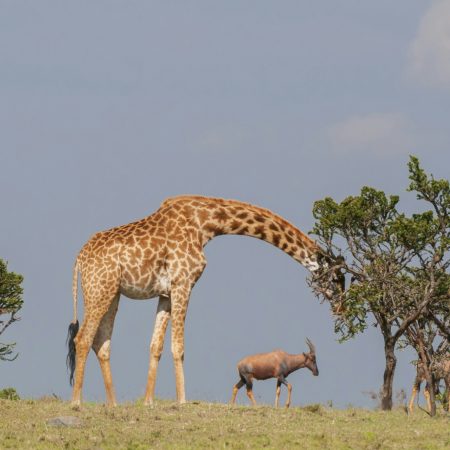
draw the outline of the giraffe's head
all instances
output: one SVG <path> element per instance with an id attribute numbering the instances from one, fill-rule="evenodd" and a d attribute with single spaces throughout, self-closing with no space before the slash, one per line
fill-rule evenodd
<path id="1" fill-rule="evenodd" d="M 344 257 L 340 256 L 333 258 L 322 251 L 317 252 L 317 258 L 318 268 L 312 271 L 313 275 L 312 278 L 313 282 L 317 287 L 319 292 L 330 301 L 334 314 L 340 314 L 342 311 L 342 295 L 345 291 L 345 276 L 341 269 L 345 263 Z"/>

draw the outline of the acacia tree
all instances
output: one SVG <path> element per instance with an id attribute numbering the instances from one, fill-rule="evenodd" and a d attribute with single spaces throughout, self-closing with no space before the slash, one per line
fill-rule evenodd
<path id="1" fill-rule="evenodd" d="M 7 270 L 7 265 L 0 257 L 0 336 L 13 323 L 21 319 L 16 315 L 21 308 L 23 303 L 22 297 L 23 289 L 21 285 L 23 281 L 23 276 Z M 17 358 L 17 354 L 12 356 L 15 344 L 4 344 L 0 343 L 0 360 L 4 360 L 11 361 Z M 1 317 L 10 315 L 4 321 Z"/>
<path id="2" fill-rule="evenodd" d="M 392 387 L 396 364 L 395 348 L 398 342 L 412 323 L 422 316 L 430 315 L 439 320 L 433 305 L 448 295 L 448 281 L 449 220 L 448 210 L 450 202 L 448 180 L 436 180 L 427 176 L 420 167 L 417 158 L 411 157 L 409 163 L 410 185 L 409 190 L 417 192 L 417 196 L 432 204 L 434 209 L 408 217 L 397 210 L 399 196 L 387 196 L 384 192 L 368 187 L 363 187 L 359 196 L 351 196 L 338 203 L 330 197 L 314 203 L 313 214 L 316 220 L 313 231 L 331 260 L 330 269 L 310 279 L 310 284 L 317 295 L 331 303 L 336 313 L 335 329 L 340 335 L 340 340 L 344 341 L 364 331 L 370 323 L 379 328 L 384 340 L 385 366 L 382 390 L 381 409 L 388 410 L 392 408 Z M 330 283 L 338 272 L 350 280 L 350 286 L 344 291 L 330 295 Z"/>
<path id="3" fill-rule="evenodd" d="M 428 176 L 420 166 L 419 160 L 412 156 L 409 162 L 410 182 L 409 191 L 416 192 L 418 200 L 423 200 L 431 209 L 420 214 L 415 214 L 409 219 L 404 218 L 398 232 L 405 246 L 412 249 L 416 257 L 412 266 L 407 269 L 415 285 L 416 304 L 422 298 L 432 298 L 424 309 L 421 315 L 410 327 L 406 335 L 408 343 L 416 350 L 425 372 L 430 394 L 431 408 L 430 414 L 434 416 L 436 412 L 435 399 L 435 381 L 432 368 L 436 361 L 436 357 L 442 356 L 435 353 L 433 344 L 437 336 L 442 336 L 443 348 L 447 348 L 450 340 L 450 274 L 448 273 L 450 265 L 450 188 L 449 181 L 443 179 L 437 180 L 432 176 Z"/>

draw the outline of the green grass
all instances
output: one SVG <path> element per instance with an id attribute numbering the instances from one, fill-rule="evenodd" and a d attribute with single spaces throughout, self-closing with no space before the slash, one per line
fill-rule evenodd
<path id="1" fill-rule="evenodd" d="M 80 411 L 73 411 L 68 403 L 55 399 L 35 400 L 0 400 L 0 448 L 41 449 L 141 449 L 156 448 L 179 449 L 219 448 L 242 449 L 250 448 L 263 449 L 309 448 L 314 449 L 436 449 L 450 448 L 450 417 L 439 411 L 437 418 L 431 418 L 419 409 L 410 417 L 401 409 L 388 413 L 358 409 L 336 410 L 317 405 L 311 405 L 301 408 L 277 409 L 267 406 L 249 407 L 210 403 L 193 402 L 180 406 L 170 401 L 158 401 L 154 408 L 147 408 L 140 404 L 124 404 L 110 410 L 99 404 L 85 403 Z M 47 425 L 47 420 L 59 416 L 75 416 L 83 421 L 80 427 L 56 427 Z"/>

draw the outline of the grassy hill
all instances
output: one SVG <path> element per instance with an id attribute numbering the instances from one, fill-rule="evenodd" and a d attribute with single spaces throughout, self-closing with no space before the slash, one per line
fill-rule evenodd
<path id="1" fill-rule="evenodd" d="M 250 407 L 198 402 L 192 402 L 182 406 L 170 401 L 158 401 L 154 408 L 146 408 L 141 404 L 125 404 L 110 410 L 99 404 L 85 403 L 81 411 L 71 410 L 69 403 L 54 399 L 34 400 L 0 400 L 0 448 L 67 449 L 137 449 L 160 448 L 180 449 L 219 448 L 241 449 L 252 448 L 284 449 L 288 448 L 335 449 L 437 449 L 450 448 L 450 417 L 442 412 L 432 419 L 419 409 L 410 417 L 401 409 L 388 413 L 358 409 L 336 410 L 318 405 L 277 410 L 268 406 Z M 46 421 L 59 416 L 74 416 L 82 422 L 76 427 L 52 426 Z"/>

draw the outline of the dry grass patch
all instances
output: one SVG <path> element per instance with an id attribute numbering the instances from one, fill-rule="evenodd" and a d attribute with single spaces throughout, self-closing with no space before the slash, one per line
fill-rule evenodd
<path id="1" fill-rule="evenodd" d="M 335 410 L 319 405 L 310 405 L 302 408 L 278 409 L 266 406 L 250 407 L 194 402 L 181 406 L 169 401 L 158 401 L 154 408 L 147 408 L 140 404 L 124 404 L 110 411 L 100 404 L 86 403 L 80 412 L 72 410 L 67 402 L 48 398 L 40 400 L 0 401 L 0 448 L 67 449 L 138 449 L 159 448 L 176 449 L 223 448 L 239 449 L 258 448 L 278 449 L 282 448 L 341 449 L 437 449 L 450 448 L 450 423 L 448 415 L 441 414 L 432 420 L 420 410 L 410 417 L 400 410 L 389 413 L 354 409 Z M 76 427 L 50 426 L 46 421 L 59 416 L 72 416 L 81 420 L 81 425 Z"/>

